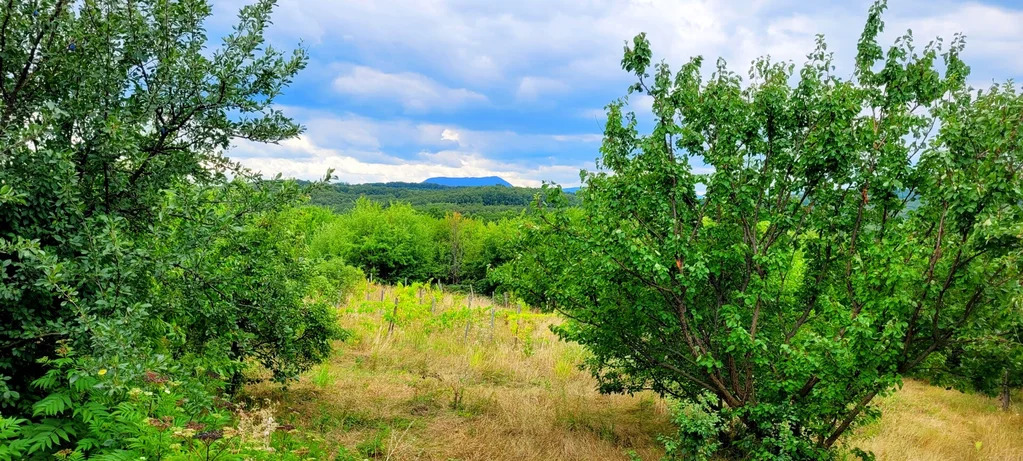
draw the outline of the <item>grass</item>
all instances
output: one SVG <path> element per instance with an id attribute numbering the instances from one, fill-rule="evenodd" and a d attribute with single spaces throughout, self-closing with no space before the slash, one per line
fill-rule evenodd
<path id="1" fill-rule="evenodd" d="M 657 436 L 672 433 L 665 402 L 654 394 L 602 395 L 596 392 L 594 379 L 578 367 L 587 354 L 580 346 L 559 341 L 548 328 L 560 320 L 555 316 L 496 306 L 488 299 L 474 298 L 470 309 L 467 297 L 424 290 L 421 303 L 417 284 L 406 288 L 368 287 L 341 307 L 341 322 L 354 336 L 338 346 L 332 359 L 309 372 L 286 391 L 267 384 L 250 386 L 246 391 L 253 400 L 269 399 L 277 406 L 277 419 L 322 438 L 333 459 L 516 460 L 627 460 L 632 453 L 646 460 L 658 460 L 664 453 Z M 1008 414 L 998 411 L 994 400 L 909 381 L 901 391 L 879 402 L 885 416 L 855 432 L 846 444 L 874 451 L 879 460 L 1023 460 L 1023 420 L 1018 402 Z M 436 308 L 430 313 L 430 296 L 437 296 Z M 396 314 L 394 297 L 401 299 Z M 492 305 L 494 328 L 490 327 Z"/>
<path id="2" fill-rule="evenodd" d="M 276 401 L 280 421 L 321 436 L 334 455 L 384 459 L 537 460 L 628 459 L 631 451 L 646 459 L 657 459 L 664 453 L 656 436 L 671 432 L 664 402 L 653 394 L 600 395 L 591 376 L 577 367 L 586 354 L 579 346 L 560 341 L 547 329 L 558 317 L 510 308 L 494 308 L 494 329 L 490 328 L 491 299 L 475 298 L 470 312 L 467 297 L 444 294 L 431 316 L 428 291 L 419 305 L 417 288 L 385 292 L 385 301 L 379 301 L 379 286 L 352 298 L 342 309 L 341 324 L 354 334 L 349 340 L 338 345 L 334 356 L 324 365 L 314 368 L 285 392 L 271 385 L 252 385 L 246 390 L 251 399 Z M 396 315 L 392 316 L 395 294 L 403 300 Z M 391 319 L 396 325 L 388 336 Z"/>
<path id="3" fill-rule="evenodd" d="M 880 420 L 860 428 L 847 443 L 875 453 L 879 460 L 905 461 L 944 460 L 1023 460 L 1023 407 L 1020 393 L 1016 393 L 1013 404 L 1008 412 L 1000 411 L 995 399 L 932 386 L 916 381 L 907 381 L 901 391 L 878 402 L 882 413 Z"/>

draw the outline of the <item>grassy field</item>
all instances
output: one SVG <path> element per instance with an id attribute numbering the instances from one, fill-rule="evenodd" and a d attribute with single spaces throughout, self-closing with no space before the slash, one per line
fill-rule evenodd
<path id="1" fill-rule="evenodd" d="M 659 459 L 663 452 L 657 437 L 671 432 L 665 402 L 651 393 L 628 396 L 598 394 L 593 379 L 577 366 L 586 354 L 578 345 L 561 342 L 547 329 L 558 317 L 494 305 L 490 299 L 474 298 L 470 310 L 468 297 L 423 290 L 421 304 L 419 286 L 400 288 L 371 286 L 349 299 L 342 308 L 342 323 L 354 336 L 338 346 L 330 361 L 308 373 L 285 393 L 270 385 L 250 386 L 248 396 L 258 402 L 271 402 L 279 420 L 322 437 L 331 454 L 341 459 L 579 460 L 628 459 L 632 454 L 646 460 Z M 904 389 L 883 401 L 884 418 L 860 429 L 848 443 L 874 451 L 881 460 L 1023 459 L 1023 418 L 1018 403 L 1008 414 L 997 411 L 993 400 L 908 381 Z"/>

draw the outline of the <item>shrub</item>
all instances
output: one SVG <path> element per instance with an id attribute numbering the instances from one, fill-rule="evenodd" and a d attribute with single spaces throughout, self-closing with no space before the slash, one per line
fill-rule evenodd
<path id="1" fill-rule="evenodd" d="M 1020 290 L 1022 207 L 1023 98 L 1011 83 L 976 92 L 965 84 L 969 69 L 960 59 L 963 38 L 916 47 L 907 33 L 885 52 L 876 40 L 882 29 L 883 1 L 871 7 L 849 81 L 838 77 L 823 38 L 797 73 L 793 64 L 756 59 L 745 82 L 721 60 L 705 81 L 701 58 L 694 58 L 673 73 L 665 63 L 653 64 L 650 46 L 642 33 L 626 48 L 622 66 L 637 77 L 629 92 L 651 97 L 654 121 L 651 133 L 641 135 L 635 115 L 624 110 L 625 100 L 610 103 L 598 173 L 584 173 L 581 208 L 566 208 L 561 189 L 549 186 L 537 202 L 539 222 L 527 225 L 510 283 L 532 304 L 559 310 L 569 319 L 556 332 L 592 350 L 588 365 L 606 393 L 651 389 L 689 403 L 714 394 L 702 407 L 723 424 L 685 428 L 674 449 L 705 456 L 717 445 L 723 453 L 758 459 L 828 458 L 844 433 L 875 412 L 873 398 L 890 392 L 933 353 L 942 352 L 967 325 L 986 325 Z M 715 430 L 719 445 L 704 441 Z"/>

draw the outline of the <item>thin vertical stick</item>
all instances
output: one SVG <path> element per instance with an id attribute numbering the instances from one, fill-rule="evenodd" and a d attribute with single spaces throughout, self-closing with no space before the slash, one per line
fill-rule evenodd
<path id="1" fill-rule="evenodd" d="M 399 297 L 395 296 L 394 305 L 391 318 L 389 320 L 388 336 L 390 336 L 393 331 L 395 323 L 394 324 L 398 308 L 399 302 Z"/>
<path id="2" fill-rule="evenodd" d="M 436 297 L 431 296 L 431 300 L 430 311 L 431 316 L 435 314 L 436 306 Z"/>
<path id="3" fill-rule="evenodd" d="M 463 335 L 463 343 L 467 341 L 469 331 L 472 319 L 472 313 L 470 309 L 469 313 L 469 317 L 468 315 Z"/>
<path id="4" fill-rule="evenodd" d="M 420 286 L 418 291 L 419 303 L 420 305 L 423 304 L 423 298 L 424 290 L 422 286 Z"/>
<path id="5" fill-rule="evenodd" d="M 380 302 L 382 302 L 384 301 L 385 293 L 385 289 L 382 285 L 380 288 Z"/>
<path id="6" fill-rule="evenodd" d="M 492 343 L 494 339 L 495 317 L 496 306 L 492 305 L 491 307 L 490 318 L 490 340 Z"/>
<path id="7" fill-rule="evenodd" d="M 504 300 L 503 301 L 503 307 L 506 308 L 509 306 L 509 296 L 507 292 L 505 292 L 503 296 Z"/>
<path id="8" fill-rule="evenodd" d="M 523 303 L 519 302 L 517 308 L 516 323 L 514 335 L 514 342 L 513 346 L 517 349 L 518 341 L 518 334 L 522 320 L 521 317 L 522 308 L 522 304 Z"/>

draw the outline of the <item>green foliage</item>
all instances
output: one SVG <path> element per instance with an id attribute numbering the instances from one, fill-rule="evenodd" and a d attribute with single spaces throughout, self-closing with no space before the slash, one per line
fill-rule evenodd
<path id="1" fill-rule="evenodd" d="M 953 387 L 965 391 L 976 391 L 992 397 L 998 397 L 1003 410 L 1009 410 L 1011 390 L 1023 387 L 1023 296 L 1013 300 L 1006 300 L 1004 309 L 998 309 L 994 314 L 967 325 L 957 333 L 946 351 L 934 354 L 923 362 L 918 374 L 938 385 Z"/>
<path id="2" fill-rule="evenodd" d="M 229 397 L 244 381 L 246 370 L 259 366 L 277 381 L 289 380 L 327 356 L 331 340 L 341 337 L 331 305 L 310 288 L 315 260 L 308 257 L 307 237 L 291 224 L 303 218 L 290 209 L 302 201 L 305 191 L 292 181 L 265 180 L 231 163 L 222 153 L 234 138 L 273 143 L 299 134 L 301 128 L 275 109 L 275 99 L 307 61 L 302 49 L 288 54 L 266 44 L 263 37 L 274 2 L 261 0 L 241 9 L 235 30 L 218 46 L 209 45 L 202 23 L 212 10 L 207 1 L 46 1 L 9 3 L 0 14 L 0 191 L 0 406 L 7 415 L 0 424 L 1 459 L 55 455 L 67 459 L 153 456 L 183 459 L 200 455 L 198 450 L 234 450 L 246 458 L 244 446 L 216 435 L 235 416 L 213 404 L 223 392 Z M 166 430 L 199 420 L 208 428 L 206 438 L 186 437 L 175 442 Z M 341 269 L 323 265 L 320 275 L 331 277 Z M 351 282 L 332 281 L 335 296 Z"/>
<path id="3" fill-rule="evenodd" d="M 714 409 L 720 406 L 716 397 L 708 393 L 691 400 L 673 402 L 672 411 L 672 420 L 678 427 L 678 433 L 673 437 L 663 437 L 667 459 L 690 460 L 706 461 L 712 459 L 713 455 L 718 452 L 721 445 L 718 435 L 724 430 L 721 415 Z"/>
<path id="4" fill-rule="evenodd" d="M 606 393 L 652 389 L 703 409 L 712 424 L 686 423 L 672 449 L 687 456 L 709 456 L 711 452 L 757 459 L 827 458 L 844 432 L 876 412 L 870 402 L 893 389 L 933 354 L 947 351 L 957 335 L 974 326 L 990 333 L 1007 300 L 1019 294 L 1023 221 L 1023 97 L 1011 83 L 976 92 L 964 85 L 970 69 L 960 60 L 963 38 L 917 47 L 909 33 L 884 52 L 877 42 L 884 2 L 872 6 L 858 48 L 855 74 L 848 80 L 838 77 L 823 38 L 797 73 L 794 64 L 755 60 L 746 81 L 719 61 L 708 80 L 702 72 L 702 58 L 694 58 L 673 73 L 665 63 L 654 64 L 647 41 L 641 34 L 626 50 L 623 67 L 637 75 L 630 92 L 652 97 L 655 122 L 650 134 L 639 134 L 635 115 L 623 112 L 624 100 L 610 103 L 598 173 L 585 173 L 581 208 L 569 208 L 559 188 L 548 187 L 536 205 L 544 209 L 537 223 L 523 225 L 522 253 L 504 279 L 533 305 L 555 308 L 569 319 L 556 332 L 591 349 L 589 367 Z M 695 171 L 700 163 L 714 168 L 709 174 Z"/>
<path id="5" fill-rule="evenodd" d="M 497 281 L 489 275 L 491 270 L 512 259 L 514 252 L 513 243 L 517 220 L 484 221 L 465 217 L 456 212 L 436 218 L 415 209 L 407 203 L 395 202 L 386 207 L 367 198 L 359 198 L 351 211 L 328 218 L 310 208 L 304 213 L 314 230 L 307 234 L 311 256 L 327 260 L 336 260 L 335 264 L 347 264 L 358 268 L 378 280 L 391 283 L 420 282 L 439 280 L 450 286 L 460 287 L 468 291 L 468 284 L 480 292 L 491 293 L 499 287 Z"/>
<path id="6" fill-rule="evenodd" d="M 436 257 L 431 250 L 432 231 L 428 220 L 406 204 L 396 204 L 386 208 L 367 199 L 360 199 L 353 210 L 325 224 L 317 234 L 312 237 L 311 246 L 314 255 L 325 257 L 340 257 L 346 262 L 364 270 L 380 280 L 397 281 L 407 279 L 426 280 L 435 272 Z"/>
<path id="7" fill-rule="evenodd" d="M 311 194 L 311 203 L 328 207 L 337 212 L 347 212 L 355 207 L 359 198 L 365 198 L 385 206 L 395 202 L 410 204 L 418 210 L 435 218 L 440 218 L 455 212 L 477 219 L 491 221 L 514 218 L 529 211 L 528 207 L 539 189 L 499 186 L 455 187 L 424 183 L 385 183 L 383 184 L 334 184 L 327 188 L 318 189 Z M 572 197 L 573 203 L 579 202 Z"/>

